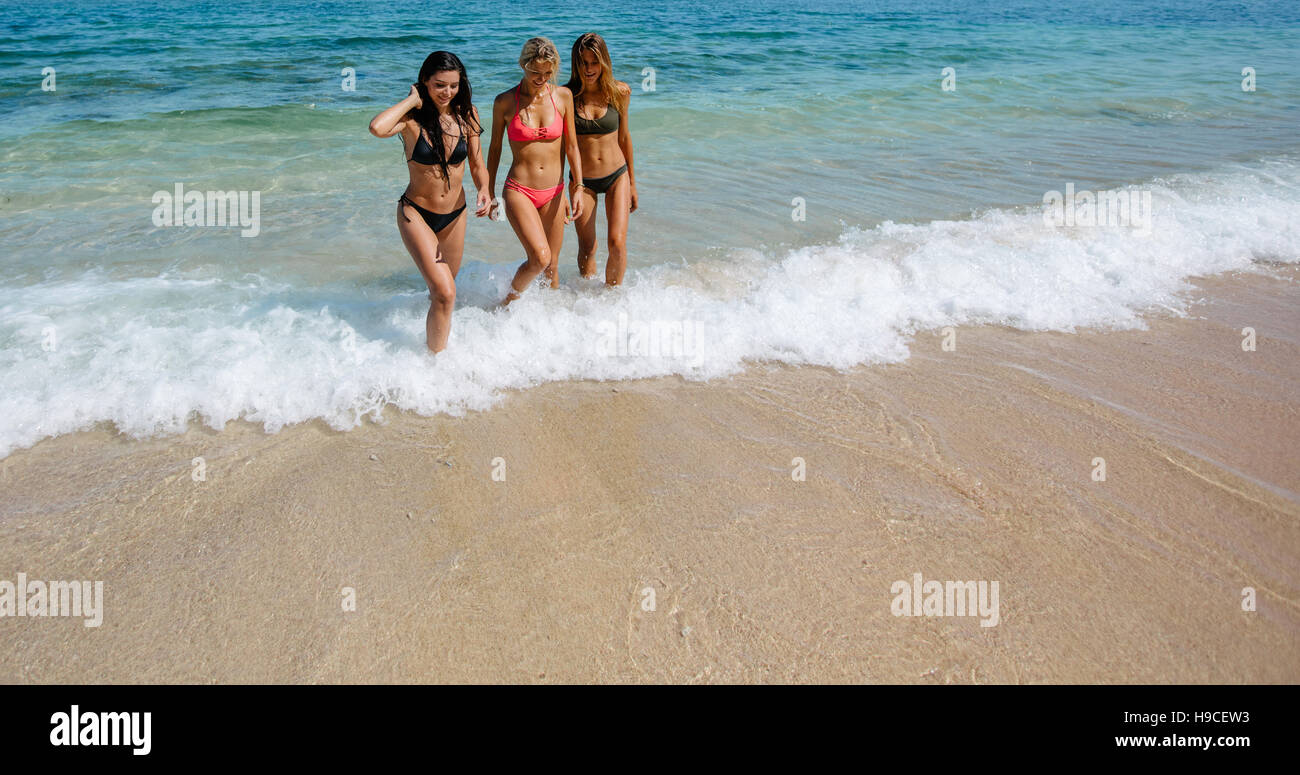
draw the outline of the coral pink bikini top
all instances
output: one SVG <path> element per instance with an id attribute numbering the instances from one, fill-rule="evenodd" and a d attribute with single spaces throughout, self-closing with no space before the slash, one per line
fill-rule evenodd
<path id="1" fill-rule="evenodd" d="M 551 140 L 561 137 L 563 130 L 563 121 L 559 109 L 555 104 L 552 87 L 551 99 L 555 113 L 555 118 L 549 126 L 536 128 L 525 126 L 520 118 L 519 109 L 519 94 L 517 85 L 515 92 L 516 102 L 516 113 L 507 127 L 507 134 L 510 141 L 523 142 L 534 140 Z"/>

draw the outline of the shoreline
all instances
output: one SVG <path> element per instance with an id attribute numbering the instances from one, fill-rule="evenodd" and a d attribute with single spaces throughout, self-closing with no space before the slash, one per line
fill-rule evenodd
<path id="1" fill-rule="evenodd" d="M 559 382 L 513 392 L 489 411 L 425 418 L 386 409 L 386 423 L 337 433 L 318 420 L 269 435 L 246 421 L 145 441 L 122 439 L 104 427 L 39 442 L 0 461 L 0 577 L 104 581 L 103 625 L 89 629 L 70 619 L 0 618 L 0 680 L 7 682 L 936 682 L 1293 683 L 1300 680 L 1300 475 L 1294 464 L 1300 435 L 1300 271 L 1286 265 L 1269 276 L 1246 272 L 1200 279 L 1187 317 L 1147 316 L 1148 331 L 1025 332 L 1003 327 L 958 328 L 956 351 L 942 351 L 939 332 L 917 333 L 906 362 L 847 370 L 762 364 L 708 383 L 665 377 L 617 383 Z M 893 616 L 891 586 L 918 574 L 933 580 L 1000 582 L 998 624 L 981 628 L 979 617 Z M 1245 325 L 1257 329 L 1257 351 L 1240 349 Z M 1241 610 L 1244 587 L 1255 588 L 1257 611 Z M 356 611 L 342 610 L 344 587 L 355 592 Z M 1096 457 L 1105 459 L 1106 481 L 1095 481 Z M 194 481 L 195 457 L 203 457 L 204 481 Z"/>

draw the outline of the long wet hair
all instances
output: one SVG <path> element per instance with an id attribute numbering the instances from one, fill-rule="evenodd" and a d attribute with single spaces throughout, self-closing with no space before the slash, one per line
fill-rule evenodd
<path id="1" fill-rule="evenodd" d="M 578 71 L 581 66 L 582 52 L 587 51 L 594 53 L 600 65 L 600 73 L 597 79 L 597 90 L 605 96 L 607 103 L 617 106 L 620 102 L 620 96 L 616 81 L 613 76 L 611 59 L 604 39 L 596 32 L 588 32 L 578 37 L 573 45 L 571 56 L 571 77 L 565 85 L 576 98 L 582 93 L 583 85 L 582 79 Z"/>
<path id="2" fill-rule="evenodd" d="M 422 101 L 421 107 L 413 110 L 411 114 L 416 123 L 428 131 L 436 162 L 441 168 L 444 178 L 449 179 L 449 169 L 446 159 L 444 135 L 438 113 L 425 85 L 426 81 L 436 73 L 443 71 L 458 71 L 460 82 L 458 90 L 448 106 L 468 144 L 468 133 L 481 134 L 482 128 L 474 119 L 472 101 L 472 91 L 465 67 L 457 56 L 447 51 L 435 51 L 424 60 L 417 77 L 417 89 Z"/>

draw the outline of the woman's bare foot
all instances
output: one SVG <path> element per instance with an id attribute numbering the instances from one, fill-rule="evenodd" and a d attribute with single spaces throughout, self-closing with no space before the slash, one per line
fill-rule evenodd
<path id="1" fill-rule="evenodd" d="M 521 298 L 522 292 L 516 290 L 511 286 L 510 290 L 505 298 L 499 303 L 498 307 L 501 308 L 507 307 L 511 302 Z"/>

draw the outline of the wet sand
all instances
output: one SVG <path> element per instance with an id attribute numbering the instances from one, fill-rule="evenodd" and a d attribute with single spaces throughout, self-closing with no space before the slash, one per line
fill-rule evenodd
<path id="1" fill-rule="evenodd" d="M 103 625 L 90 629 L 74 618 L 0 618 L 0 682 L 639 682 L 1168 683 L 1300 682 L 1300 271 L 1278 266 L 1272 276 L 1241 274 L 1200 280 L 1188 318 L 1152 314 L 1148 330 L 1029 333 L 1001 327 L 958 328 L 953 351 L 942 349 L 943 332 L 918 333 L 908 362 L 846 371 L 759 365 L 734 378 L 699 384 L 672 378 L 620 383 L 555 383 L 508 396 L 496 409 L 459 418 L 386 414 L 387 422 L 340 434 L 317 422 L 270 435 L 247 423 L 144 442 L 126 439 L 105 428 L 46 441 L 0 461 L 0 577 L 104 581 Z M 893 616 L 891 585 L 916 573 L 928 580 L 999 582 L 998 624 L 986 628 L 973 616 Z M 1245 326 L 1256 328 L 1257 350 L 1241 350 Z M 1242 611 L 1244 587 L 1255 589 L 1256 611 Z M 344 610 L 344 588 L 355 591 L 355 611 Z"/>

